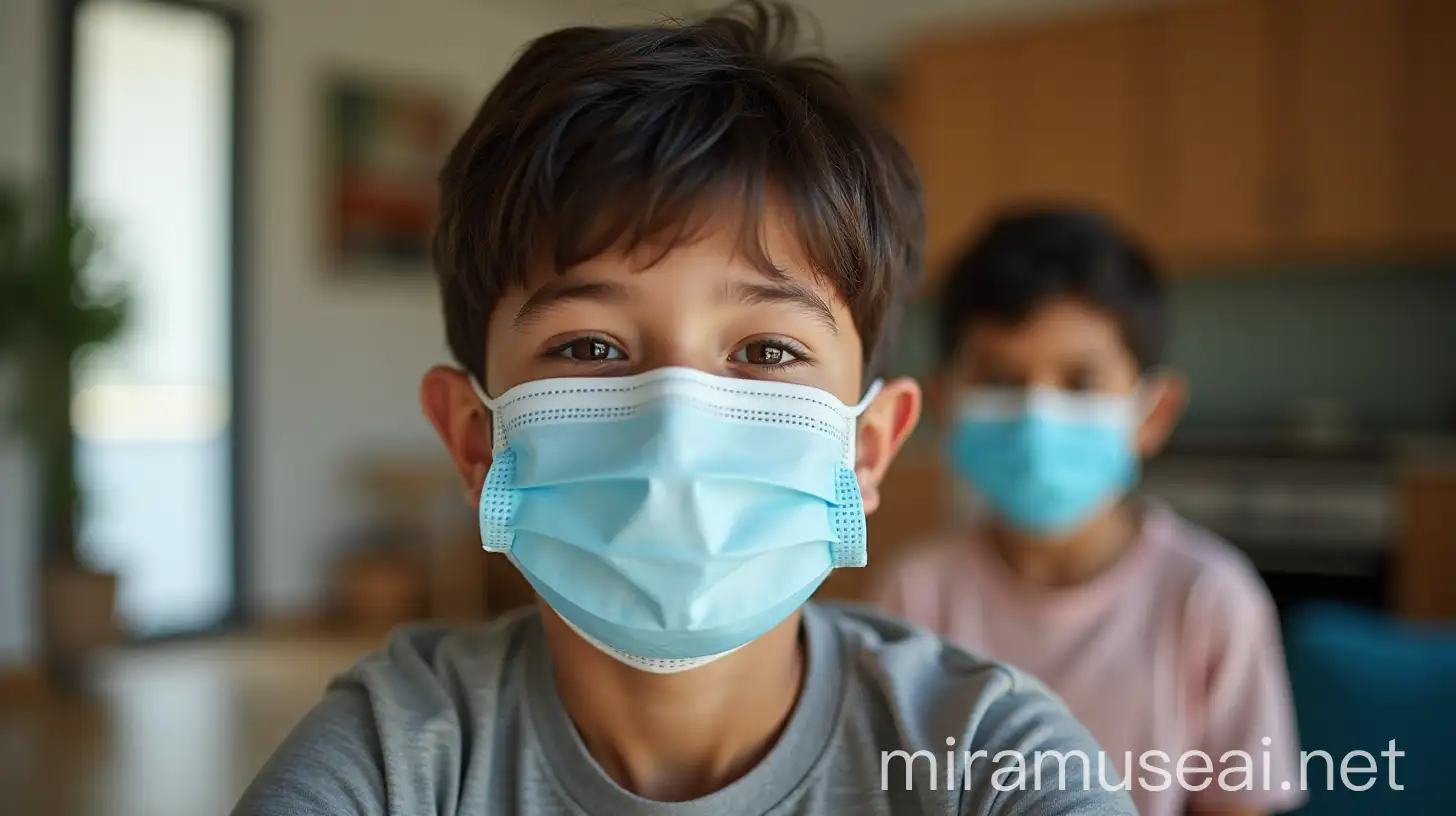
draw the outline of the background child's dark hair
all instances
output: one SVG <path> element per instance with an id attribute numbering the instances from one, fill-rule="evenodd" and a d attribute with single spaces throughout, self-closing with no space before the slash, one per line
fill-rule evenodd
<path id="1" fill-rule="evenodd" d="M 995 220 L 951 270 L 940 303 L 939 328 L 941 351 L 949 360 L 968 327 L 980 319 L 1015 325 L 1051 298 L 1076 297 L 1109 313 L 1120 323 L 1127 346 L 1143 370 L 1162 362 L 1168 331 L 1167 308 L 1162 284 L 1149 256 L 1099 214 L 1075 209 L 1037 209 L 1009 213 Z"/>
<path id="2" fill-rule="evenodd" d="M 923 262 L 924 218 L 919 180 L 907 153 L 832 63 L 796 53 L 797 19 L 787 6 L 750 1 L 695 22 L 619 28 L 577 27 L 554 32 L 532 43 L 490 93 L 448 159 L 440 178 L 440 215 L 433 243 L 449 342 L 456 359 L 483 382 L 486 321 L 504 291 L 540 268 L 563 270 L 611 249 L 631 250 L 647 242 L 663 252 L 694 237 L 707 218 L 735 206 L 743 217 L 741 243 L 745 256 L 773 274 L 757 234 L 766 197 L 784 203 L 807 257 L 848 305 L 864 345 L 865 361 L 872 372 L 883 364 L 904 295 L 914 288 Z"/>

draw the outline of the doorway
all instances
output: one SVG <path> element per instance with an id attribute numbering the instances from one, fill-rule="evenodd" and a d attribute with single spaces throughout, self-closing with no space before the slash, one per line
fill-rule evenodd
<path id="1" fill-rule="evenodd" d="M 70 0 L 63 26 L 63 151 L 62 185 L 76 206 L 100 226 L 105 249 L 93 272 L 99 282 L 124 284 L 130 295 L 129 323 L 119 342 L 77 364 L 72 414 L 83 499 L 79 531 L 86 565 L 119 574 L 117 609 L 120 625 L 132 637 L 147 638 L 210 630 L 234 618 L 239 607 L 241 446 L 240 395 L 241 100 L 244 28 L 237 14 L 200 3 L 156 0 Z"/>

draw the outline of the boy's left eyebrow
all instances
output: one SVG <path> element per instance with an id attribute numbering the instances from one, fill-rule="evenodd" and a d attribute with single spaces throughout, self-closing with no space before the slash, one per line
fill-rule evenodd
<path id="1" fill-rule="evenodd" d="M 745 305 L 786 303 L 797 307 L 822 324 L 837 336 L 839 328 L 830 306 L 820 294 L 811 288 L 797 281 L 785 278 L 764 282 L 754 282 L 740 281 L 730 284 L 727 291 L 729 297 Z"/>
<path id="2" fill-rule="evenodd" d="M 622 303 L 630 298 L 626 288 L 617 283 L 592 281 L 574 281 L 564 277 L 558 277 L 536 291 L 518 311 L 513 321 L 513 326 L 519 328 L 533 321 L 560 304 L 575 300 L 587 300 L 610 303 Z"/>

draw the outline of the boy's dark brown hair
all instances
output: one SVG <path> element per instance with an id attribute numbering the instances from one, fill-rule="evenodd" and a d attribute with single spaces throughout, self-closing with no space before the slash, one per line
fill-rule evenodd
<path id="1" fill-rule="evenodd" d="M 453 150 L 440 176 L 440 214 L 434 237 L 434 262 L 440 278 L 448 341 L 456 359 L 484 383 L 484 349 L 488 316 L 504 292 L 544 264 L 561 271 L 612 249 L 631 250 L 647 242 L 663 252 L 695 236 L 712 206 L 739 206 L 743 216 L 742 252 L 756 264 L 767 265 L 757 231 L 766 195 L 775 195 L 792 212 L 798 240 L 819 274 L 832 284 L 852 311 L 870 372 L 882 367 L 904 297 L 916 285 L 922 264 L 924 220 L 920 183 L 906 152 L 836 68 L 823 58 L 796 54 L 797 19 L 785 5 L 747 1 L 695 22 L 619 28 L 581 27 L 558 31 L 534 41 L 491 92 Z"/>
<path id="2" fill-rule="evenodd" d="M 995 219 L 952 267 L 939 300 L 941 351 L 946 362 L 953 358 L 970 325 L 981 319 L 1014 327 L 1044 304 L 1058 297 L 1074 297 L 1101 309 L 1117 321 L 1128 349 L 1144 371 L 1162 363 L 1170 324 L 1166 296 L 1158 269 L 1146 252 L 1107 218 L 1091 210 L 1052 206 L 1011 209 Z"/>

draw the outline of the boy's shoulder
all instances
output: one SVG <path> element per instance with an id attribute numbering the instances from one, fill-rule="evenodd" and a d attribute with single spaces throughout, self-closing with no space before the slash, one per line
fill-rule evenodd
<path id="1" fill-rule="evenodd" d="M 978 578 L 973 559 L 966 557 L 971 548 L 980 545 L 980 538 L 975 530 L 965 525 L 957 525 L 934 533 L 907 540 L 896 549 L 876 571 L 871 581 L 871 599 L 880 607 L 890 606 L 899 615 L 906 616 L 907 610 L 900 607 L 904 604 L 914 605 L 909 598 L 900 598 L 904 593 L 914 593 L 923 601 L 935 604 L 934 598 L 942 590 Z M 923 621 L 920 617 L 909 614 L 910 620 Z"/>
<path id="2" fill-rule="evenodd" d="M 523 610 L 480 625 L 415 624 L 394 629 L 383 648 L 366 656 L 332 680 L 323 699 L 299 723 L 254 780 L 234 811 L 235 816 L 328 811 L 368 814 L 436 812 L 441 790 L 457 795 L 469 768 L 463 746 L 480 745 L 486 757 L 496 725 L 520 709 L 509 696 L 506 673 L 530 632 L 535 610 Z M 439 773 L 420 773 L 425 766 Z"/>
<path id="3" fill-rule="evenodd" d="M 838 728 L 854 749 L 846 753 L 875 759 L 883 791 L 918 784 L 935 791 L 934 777 L 943 775 L 947 791 L 962 791 L 954 812 L 1135 813 L 1125 793 L 1099 786 L 1100 750 L 1096 741 L 1053 692 L 1029 674 L 960 647 L 923 628 L 856 605 L 833 603 L 807 606 L 806 615 L 824 619 L 838 631 L 854 690 L 842 708 Z M 934 759 L 945 756 L 948 767 L 938 766 Z M 995 776 L 999 768 L 1011 781 Z"/>
<path id="4" fill-rule="evenodd" d="M 1180 515 L 1164 503 L 1152 501 L 1148 506 L 1145 522 L 1146 535 L 1160 537 L 1164 580 L 1175 583 L 1185 598 L 1185 607 L 1190 616 L 1208 622 L 1220 620 L 1235 625 L 1244 620 L 1265 619 L 1275 614 L 1272 597 L 1249 555 L 1216 533 Z"/>
<path id="5" fill-rule="evenodd" d="M 504 659 L 519 649 L 520 639 L 539 614 L 534 607 L 520 607 L 487 621 L 468 623 L 430 621 L 410 623 L 398 627 L 391 631 L 382 649 L 366 655 L 349 672 L 353 674 L 392 665 L 401 667 L 422 664 L 434 667 L 452 667 L 460 661 Z"/>
<path id="6" fill-rule="evenodd" d="M 1145 519 L 1146 535 L 1160 537 L 1165 545 L 1163 551 L 1173 567 L 1188 575 L 1231 587 L 1261 586 L 1258 572 L 1248 555 L 1219 534 L 1181 515 L 1161 501 L 1148 501 Z"/>
<path id="7" fill-rule="evenodd" d="M 881 667 L 887 672 L 904 673 L 914 680 L 926 675 L 938 675 L 948 679 L 961 680 L 997 677 L 1013 683 L 1036 682 L 1027 675 L 1005 664 L 986 658 L 942 638 L 930 630 L 899 618 L 889 616 L 869 605 L 848 601 L 828 601 L 812 603 L 805 608 L 806 615 L 819 616 L 837 631 L 852 664 Z"/>
<path id="8" fill-rule="evenodd" d="M 391 632 L 383 648 L 364 656 L 331 683 L 331 688 L 357 688 L 365 692 L 377 712 L 382 706 L 392 714 L 415 720 L 414 725 L 443 718 L 457 728 L 482 714 L 489 716 L 508 669 L 522 651 L 524 642 L 539 619 L 536 609 L 529 607 L 511 611 L 487 622 L 463 625 L 452 623 L 430 622 L 404 625 Z"/>
<path id="9" fill-rule="evenodd" d="M 999 729 L 1004 718 L 1062 713 L 1062 701 L 1042 683 L 1029 674 L 956 645 L 925 628 L 854 603 L 830 602 L 806 606 L 806 614 L 821 616 L 836 629 L 856 682 L 871 693 L 871 698 L 892 709 L 888 712 L 904 729 L 909 742 L 929 747 L 945 745 L 946 736 L 968 737 L 987 728 Z M 925 740 L 915 738 L 928 729 L 938 732 L 924 734 Z"/>

